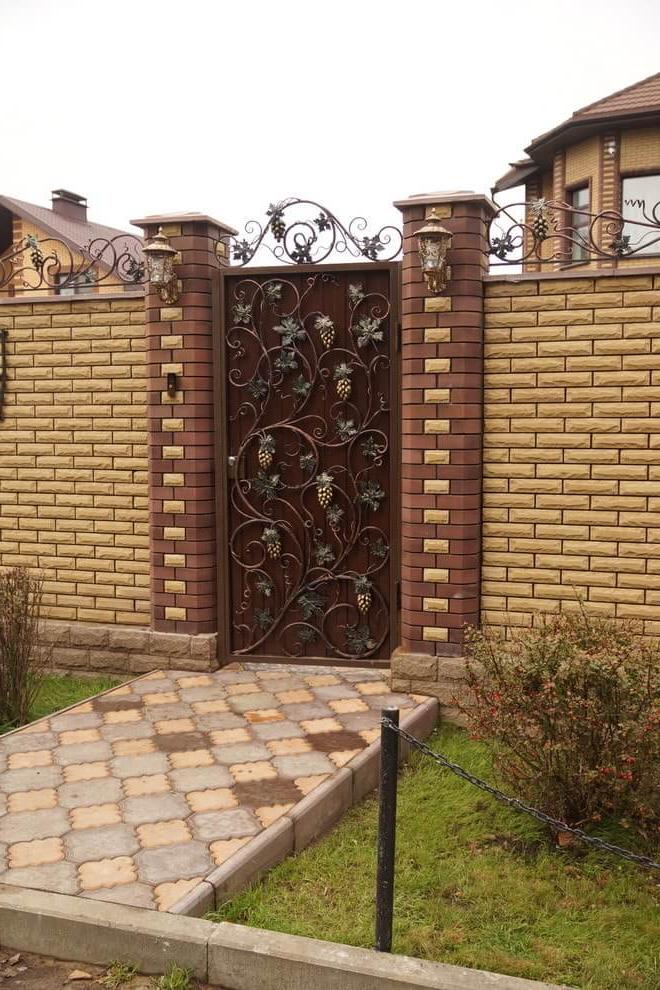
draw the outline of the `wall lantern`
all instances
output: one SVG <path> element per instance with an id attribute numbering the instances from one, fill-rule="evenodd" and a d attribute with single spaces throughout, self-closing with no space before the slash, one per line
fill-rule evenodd
<path id="1" fill-rule="evenodd" d="M 179 299 L 179 294 L 176 274 L 174 270 L 174 263 L 177 253 L 159 226 L 158 232 L 149 243 L 144 246 L 143 250 L 145 257 L 148 277 L 153 288 L 157 290 L 162 301 L 167 304 L 175 303 Z"/>
<path id="2" fill-rule="evenodd" d="M 451 270 L 446 261 L 447 252 L 451 245 L 452 233 L 442 226 L 440 219 L 431 213 L 425 225 L 415 232 L 418 239 L 418 248 L 422 271 L 427 285 L 430 291 L 435 294 L 439 294 L 444 291 L 451 276 Z"/>

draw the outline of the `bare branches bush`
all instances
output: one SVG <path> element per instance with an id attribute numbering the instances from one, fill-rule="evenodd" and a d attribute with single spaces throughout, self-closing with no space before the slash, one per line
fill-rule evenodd
<path id="1" fill-rule="evenodd" d="M 29 719 L 30 710 L 39 691 L 48 662 L 48 651 L 38 645 L 39 631 L 39 617 L 43 591 L 43 577 L 21 566 L 0 573 L 0 724 L 15 726 L 25 724 Z"/>

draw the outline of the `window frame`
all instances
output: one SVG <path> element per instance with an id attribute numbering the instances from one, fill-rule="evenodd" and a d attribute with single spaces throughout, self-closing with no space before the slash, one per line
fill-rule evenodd
<path id="1" fill-rule="evenodd" d="M 624 217 L 624 200 L 623 188 L 625 180 L 639 178 L 657 177 L 660 188 L 660 164 L 651 167 L 643 168 L 638 168 L 619 172 L 619 182 L 618 191 L 621 217 Z M 654 250 L 650 251 L 637 250 L 631 257 L 638 258 L 655 258 L 660 257 L 660 239 L 653 245 Z M 624 225 L 622 229 L 622 234 L 625 234 L 626 227 L 624 218 Z M 660 204 L 660 196 L 655 205 Z M 621 260 L 627 260 L 625 254 Z M 660 227 L 657 236 L 660 238 Z"/>
<path id="2" fill-rule="evenodd" d="M 570 228 L 575 231 L 588 231 L 591 225 L 593 214 L 592 207 L 593 179 L 589 177 L 570 184 L 565 187 L 565 196 L 567 204 L 570 208 Z M 586 189 L 588 196 L 588 201 L 586 210 L 591 216 L 585 218 L 586 222 L 578 227 L 573 222 L 574 213 L 580 209 L 574 206 L 572 200 L 575 193 Z M 571 264 L 586 264 L 593 260 L 588 245 L 583 246 L 573 243 L 571 247 Z M 576 257 L 577 251 L 584 252 L 583 256 Z M 588 236 L 584 239 L 589 240 Z"/>

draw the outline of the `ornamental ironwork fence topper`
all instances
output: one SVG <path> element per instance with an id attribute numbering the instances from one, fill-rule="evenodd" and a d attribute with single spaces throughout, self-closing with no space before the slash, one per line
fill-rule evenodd
<path id="1" fill-rule="evenodd" d="M 491 265 L 534 264 L 559 264 L 563 266 L 581 265 L 593 259 L 620 259 L 642 254 L 660 255 L 660 202 L 648 208 L 644 200 L 625 200 L 624 206 L 635 212 L 627 215 L 619 211 L 609 210 L 595 213 L 561 202 L 541 198 L 530 202 L 519 202 L 500 207 L 489 222 L 487 254 L 492 258 Z"/>
<path id="2" fill-rule="evenodd" d="M 10 247 L 0 258 L 0 290 L 9 289 L 19 293 L 40 291 L 60 293 L 67 288 L 91 287 L 105 283 L 138 287 L 145 281 L 145 268 L 141 238 L 126 233 L 109 239 L 95 237 L 83 248 L 72 248 L 65 241 L 55 238 L 38 238 L 31 234 Z"/>
<path id="3" fill-rule="evenodd" d="M 363 217 L 354 217 L 346 225 L 323 205 L 313 200 L 290 198 L 270 205 L 264 223 L 253 219 L 246 223 L 243 235 L 225 235 L 218 240 L 216 250 L 219 262 L 244 266 L 251 262 L 261 249 L 268 252 L 279 262 L 293 265 L 322 264 L 334 253 L 357 259 L 362 258 L 368 261 L 391 261 L 401 253 L 403 241 L 402 230 L 392 225 L 383 226 L 373 234 L 368 233 L 367 220 Z"/>

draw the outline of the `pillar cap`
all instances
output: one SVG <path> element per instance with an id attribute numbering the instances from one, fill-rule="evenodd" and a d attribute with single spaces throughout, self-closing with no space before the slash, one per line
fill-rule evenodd
<path id="1" fill-rule="evenodd" d="M 496 214 L 498 206 L 485 194 L 469 190 L 445 190 L 432 193 L 415 194 L 405 199 L 395 201 L 393 205 L 401 210 L 417 206 L 460 203 L 475 203 L 483 205 L 486 210 Z"/>
<path id="2" fill-rule="evenodd" d="M 214 225 L 227 234 L 236 235 L 238 231 L 225 222 L 197 212 L 180 212 L 176 213 L 165 213 L 152 215 L 139 219 L 130 220 L 130 223 L 143 229 L 150 226 L 177 223 L 205 222 Z"/>

